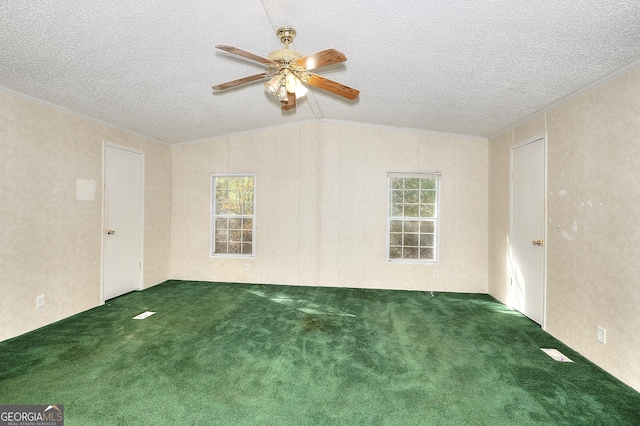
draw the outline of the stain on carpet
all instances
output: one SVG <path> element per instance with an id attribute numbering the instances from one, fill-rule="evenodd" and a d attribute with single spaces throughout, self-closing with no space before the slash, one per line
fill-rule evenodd
<path id="1" fill-rule="evenodd" d="M 310 315 L 308 315 L 303 318 L 302 323 L 302 329 L 309 332 L 314 331 L 329 331 L 335 328 L 335 324 L 331 321 L 326 319 Z"/>

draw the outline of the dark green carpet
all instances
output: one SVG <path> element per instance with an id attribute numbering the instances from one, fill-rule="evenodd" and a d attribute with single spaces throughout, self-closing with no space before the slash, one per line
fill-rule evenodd
<path id="1" fill-rule="evenodd" d="M 107 304 L 0 344 L 0 404 L 64 404 L 66 425 L 529 425 L 640 425 L 640 395 L 542 331 L 537 325 L 485 295 L 414 292 L 171 281 L 155 287 L 116 298 Z M 576 362 L 560 364 L 541 352 L 540 347 L 557 348 Z M 130 319 L 145 310 L 158 312 L 145 320 Z"/>

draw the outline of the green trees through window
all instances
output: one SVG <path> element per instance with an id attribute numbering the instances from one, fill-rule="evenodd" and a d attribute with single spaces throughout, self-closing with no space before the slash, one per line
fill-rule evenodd
<path id="1" fill-rule="evenodd" d="M 413 173 L 409 174 L 393 173 L 389 175 L 389 211 L 388 260 L 393 261 L 419 261 L 435 263 L 437 251 L 438 192 L 440 175 L 432 173 Z"/>
<path id="2" fill-rule="evenodd" d="M 212 255 L 252 256 L 254 247 L 253 240 L 255 202 L 254 198 L 255 191 L 254 176 L 248 175 L 212 175 L 212 233 Z"/>

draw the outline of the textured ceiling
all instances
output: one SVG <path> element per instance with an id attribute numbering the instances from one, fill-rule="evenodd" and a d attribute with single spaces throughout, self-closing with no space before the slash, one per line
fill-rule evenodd
<path id="1" fill-rule="evenodd" d="M 179 2 L 166 0 L 54 1 L 13 0 L 0 2 L 0 85 L 4 88 L 164 142 L 182 142 L 305 120 L 332 119 L 481 136 L 490 136 L 554 102 L 625 66 L 634 65 L 640 57 L 640 1 L 572 0 L 561 1 L 493 0 L 462 2 L 451 0 L 350 0 L 325 0 L 318 2 L 288 0 L 191 0 Z M 305 55 L 332 47 L 345 52 L 348 62 L 316 70 L 318 74 L 360 90 L 360 98 L 352 102 L 315 88 L 299 102 L 295 112 L 283 113 L 275 99 L 267 94 L 260 82 L 217 93 L 210 86 L 264 71 L 261 65 L 213 48 L 218 44 L 228 44 L 262 56 L 282 47 L 274 31 L 284 25 L 293 26 L 298 32 L 292 47 Z"/>

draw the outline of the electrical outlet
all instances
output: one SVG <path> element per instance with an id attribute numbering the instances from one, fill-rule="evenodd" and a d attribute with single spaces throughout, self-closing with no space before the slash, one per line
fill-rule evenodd
<path id="1" fill-rule="evenodd" d="M 250 271 L 250 264 L 245 264 L 245 271 L 248 272 Z"/>
<path id="2" fill-rule="evenodd" d="M 45 306 L 45 302 L 44 295 L 39 295 L 41 296 L 37 296 L 36 301 L 36 309 L 40 309 L 44 307 Z"/>
<path id="3" fill-rule="evenodd" d="M 439 276 L 438 275 L 438 271 L 434 271 L 433 274 L 433 280 L 438 280 Z"/>
<path id="4" fill-rule="evenodd" d="M 598 332 L 597 337 L 598 341 L 604 344 L 606 344 L 606 329 L 602 328 L 603 327 L 598 326 Z"/>

